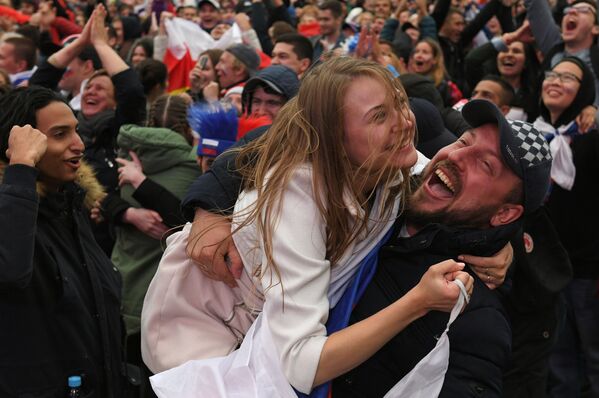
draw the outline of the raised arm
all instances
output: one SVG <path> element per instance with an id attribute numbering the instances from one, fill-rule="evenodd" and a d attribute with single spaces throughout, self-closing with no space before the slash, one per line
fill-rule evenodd
<path id="1" fill-rule="evenodd" d="M 22 288 L 29 284 L 33 270 L 33 259 L 39 199 L 36 190 L 37 171 L 34 167 L 46 151 L 46 135 L 26 124 L 22 127 L 16 126 L 12 128 L 9 139 L 7 154 L 10 162 L 5 166 L 3 182 L 0 186 L 0 224 L 6 227 L 0 229 L 0 287 L 14 286 Z"/>
<path id="2" fill-rule="evenodd" d="M 541 51 L 545 55 L 556 45 L 562 42 L 560 28 L 554 21 L 549 5 L 548 1 L 544 0 L 525 0 L 525 6 L 527 10 L 527 20 L 529 21 L 531 30 L 536 42 L 537 46 Z"/>
<path id="3" fill-rule="evenodd" d="M 468 23 L 461 34 L 460 41 L 463 45 L 467 46 L 492 17 L 503 7 L 504 7 L 499 0 L 491 0 L 483 7 L 473 20 Z"/>
<path id="4" fill-rule="evenodd" d="M 92 22 L 91 18 L 86 24 L 80 36 L 67 46 L 54 53 L 44 61 L 32 76 L 29 82 L 30 85 L 38 85 L 52 89 L 55 89 L 69 63 L 78 56 L 85 47 L 90 44 L 90 34 Z"/>
<path id="5" fill-rule="evenodd" d="M 90 41 L 96 50 L 104 68 L 110 76 L 113 76 L 129 68 L 129 67 L 121 57 L 112 49 L 108 43 L 108 35 L 105 24 L 106 10 L 102 4 L 99 4 L 96 8 L 90 19 L 92 23 L 90 33 Z"/>

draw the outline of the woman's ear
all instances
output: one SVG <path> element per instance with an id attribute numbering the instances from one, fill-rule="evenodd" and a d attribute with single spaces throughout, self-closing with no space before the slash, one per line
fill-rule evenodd
<path id="1" fill-rule="evenodd" d="M 523 215 L 524 209 L 522 205 L 506 204 L 501 206 L 499 210 L 493 215 L 490 222 L 491 226 L 495 227 L 508 224 L 515 221 Z"/>

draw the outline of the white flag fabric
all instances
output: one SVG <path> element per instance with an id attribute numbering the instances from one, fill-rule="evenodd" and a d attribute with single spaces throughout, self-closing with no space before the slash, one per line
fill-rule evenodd
<path id="1" fill-rule="evenodd" d="M 151 377 L 150 381 L 155 392 L 159 398 L 195 398 L 199 396 L 215 398 L 297 398 L 296 394 L 291 387 L 282 371 L 280 362 L 267 323 L 266 313 L 262 312 L 257 318 L 246 335 L 239 349 L 226 356 L 210 359 L 189 361 L 182 365 Z"/>
<path id="2" fill-rule="evenodd" d="M 184 57 L 186 51 L 189 50 L 192 60 L 196 61 L 199 55 L 203 52 L 209 49 L 219 49 L 224 50 L 232 45 L 242 43 L 242 37 L 240 28 L 236 23 L 217 40 L 214 39 L 196 23 L 180 18 L 174 18 L 165 20 L 165 25 L 168 36 L 168 48 L 174 57 L 180 60 Z"/>
<path id="3" fill-rule="evenodd" d="M 450 342 L 447 334 L 450 326 L 461 312 L 463 308 L 470 299 L 462 282 L 456 279 L 454 282 L 460 287 L 460 295 L 450 314 L 449 320 L 445 330 L 430 353 L 424 358 L 386 394 L 384 398 L 434 398 L 438 396 L 442 388 L 448 367 L 450 351 Z"/>

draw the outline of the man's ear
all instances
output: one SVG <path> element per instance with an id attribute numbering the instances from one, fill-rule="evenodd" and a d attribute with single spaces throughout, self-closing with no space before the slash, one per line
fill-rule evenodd
<path id="1" fill-rule="evenodd" d="M 509 112 L 511 108 L 509 105 L 502 105 L 499 107 L 503 115 L 506 116 Z"/>
<path id="2" fill-rule="evenodd" d="M 592 28 L 591 30 L 591 34 L 594 36 L 595 36 L 599 35 L 599 25 L 595 24 Z"/>
<path id="3" fill-rule="evenodd" d="M 94 68 L 93 61 L 91 60 L 86 60 L 84 63 L 84 67 L 85 75 L 90 75 L 94 72 Z"/>
<path id="4" fill-rule="evenodd" d="M 306 72 L 306 71 L 309 67 L 311 63 L 311 59 L 307 58 L 303 58 L 305 59 L 300 59 L 300 74 L 302 74 Z"/>
<path id="5" fill-rule="evenodd" d="M 16 61 L 16 63 L 18 72 L 22 72 L 27 70 L 27 61 L 25 60 L 20 60 Z"/>
<path id="6" fill-rule="evenodd" d="M 493 215 L 490 222 L 491 226 L 496 227 L 508 224 L 515 221 L 523 215 L 524 209 L 522 205 L 506 204 L 501 206 L 499 210 Z"/>

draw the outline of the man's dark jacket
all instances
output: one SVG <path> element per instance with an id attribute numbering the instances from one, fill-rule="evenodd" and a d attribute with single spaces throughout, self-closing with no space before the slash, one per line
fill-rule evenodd
<path id="1" fill-rule="evenodd" d="M 355 323 L 372 315 L 398 300 L 417 284 L 431 265 L 464 253 L 488 256 L 500 250 L 518 230 L 520 223 L 516 222 L 507 226 L 483 230 L 463 230 L 450 228 L 432 223 L 411 238 L 393 238 L 381 249 L 376 274 L 352 313 L 351 323 Z M 469 305 L 449 328 L 450 350 L 449 367 L 440 397 L 501 397 L 503 369 L 507 363 L 511 347 L 511 331 L 508 319 L 498 295 L 487 288 L 477 276 L 472 273 L 476 282 Z M 449 318 L 449 313 L 433 311 L 409 325 L 366 362 L 335 380 L 332 393 L 337 397 L 382 397 L 425 356 L 433 349 L 439 336 L 443 333 Z"/>
<path id="2" fill-rule="evenodd" d="M 85 193 L 81 187 L 70 183 L 61 194 L 36 194 L 37 169 L 22 165 L 6 166 L 0 192 L 0 325 L 0 397 L 67 397 L 67 377 L 78 375 L 82 377 L 82 396 L 93 398 L 123 398 L 122 356 L 122 335 L 120 311 L 121 282 L 119 273 L 97 244 L 92 234 L 83 201 Z"/>

